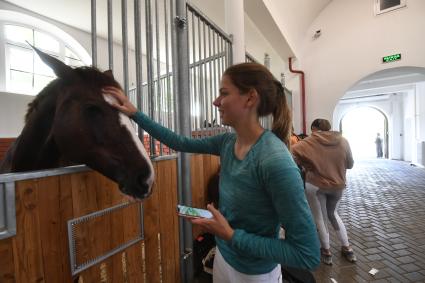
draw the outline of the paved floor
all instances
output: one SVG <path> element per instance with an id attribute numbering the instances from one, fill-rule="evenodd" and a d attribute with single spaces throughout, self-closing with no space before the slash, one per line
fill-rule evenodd
<path id="1" fill-rule="evenodd" d="M 344 282 L 425 282 L 425 168 L 411 167 L 408 163 L 396 161 L 376 159 L 356 162 L 355 166 L 348 174 L 348 187 L 342 200 L 339 211 L 348 231 L 349 238 L 358 258 L 358 262 L 354 264 L 349 263 L 340 257 L 340 249 L 338 241 L 332 230 L 331 238 L 334 266 L 326 266 L 322 264 L 314 273 L 317 282 L 332 282 L 331 277 L 339 283 Z M 373 267 L 379 270 L 375 276 L 367 274 Z"/>

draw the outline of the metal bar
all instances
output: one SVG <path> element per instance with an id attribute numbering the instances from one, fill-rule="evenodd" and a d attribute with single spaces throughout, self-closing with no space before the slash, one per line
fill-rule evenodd
<path id="1" fill-rule="evenodd" d="M 193 129 L 197 129 L 199 126 L 199 117 L 196 111 L 197 102 L 198 100 L 197 81 L 197 68 L 194 64 L 195 61 L 196 63 L 196 36 L 195 27 L 196 29 L 195 22 L 194 13 L 191 13 L 191 17 L 192 39 L 192 57 L 193 55 L 192 66 L 189 67 L 193 70 L 193 81 L 192 85 L 193 93 L 193 101 L 191 113 L 192 113 L 194 118 Z"/>
<path id="2" fill-rule="evenodd" d="M 142 92 L 143 74 L 142 61 L 143 59 L 141 37 L 141 27 L 140 4 L 140 0 L 134 0 L 134 22 L 135 44 L 136 70 L 136 94 L 137 108 L 142 111 Z M 141 127 L 137 126 L 139 138 L 143 145 L 144 139 L 144 132 Z"/>
<path id="3" fill-rule="evenodd" d="M 91 0 L 91 38 L 92 58 L 92 65 L 93 67 L 97 67 L 97 39 L 96 20 L 96 0 Z"/>
<path id="4" fill-rule="evenodd" d="M 5 231 L 7 230 L 6 213 L 6 205 L 7 207 L 5 200 L 5 189 L 3 188 L 3 184 L 0 184 L 0 235 Z"/>
<path id="5" fill-rule="evenodd" d="M 205 96 L 203 87 L 204 87 L 203 81 L 204 75 L 205 77 L 203 70 L 203 65 L 200 65 L 199 70 L 199 97 L 198 95 L 199 100 L 197 106 L 197 111 L 199 111 L 199 115 L 200 119 L 199 127 L 202 128 L 203 126 L 202 124 L 204 120 L 204 113 L 205 112 L 201 111 L 204 104 L 203 99 Z M 202 57 L 202 53 L 201 28 L 201 20 L 198 16 L 197 21 L 198 19 L 198 45 L 199 59 L 203 58 Z"/>
<path id="6" fill-rule="evenodd" d="M 128 44 L 127 23 L 127 0 L 121 0 L 122 8 L 121 7 L 122 13 L 122 31 L 123 51 L 123 71 L 124 89 L 125 95 L 129 96 L 128 95 L 129 88 L 128 81 Z"/>
<path id="7" fill-rule="evenodd" d="M 172 121 L 171 100 L 171 89 L 170 85 L 171 83 L 170 78 L 171 74 L 169 74 L 170 70 L 169 61 L 169 55 L 168 28 L 169 23 L 168 20 L 167 2 L 168 1 L 164 0 L 164 11 L 165 31 L 165 46 L 166 54 L 165 63 L 166 67 L 167 91 L 166 95 L 167 107 L 168 128 L 172 128 Z"/>
<path id="8" fill-rule="evenodd" d="M 190 65 L 192 63 L 196 60 L 195 56 L 194 41 L 195 43 L 194 28 L 194 23 L 193 25 L 194 18 L 193 13 L 190 13 L 190 17 L 188 15 L 188 21 L 191 20 L 188 23 L 188 33 L 190 36 L 191 41 L 190 39 L 189 45 L 191 46 L 191 59 L 189 62 L 189 67 L 191 80 L 190 84 L 191 96 L 191 101 L 190 108 L 191 114 L 193 118 L 191 121 L 191 127 L 192 129 L 196 129 L 196 116 L 194 116 L 195 99 L 196 91 L 196 70 L 195 68 L 191 68 Z"/>
<path id="9" fill-rule="evenodd" d="M 214 100 L 217 95 L 218 97 L 219 78 L 220 78 L 219 74 L 217 72 L 217 60 L 214 60 L 213 62 L 214 64 L 213 65 L 214 83 L 213 82 L 214 88 L 214 98 L 213 98 Z M 215 33 L 213 33 L 213 57 L 216 53 L 216 42 L 218 35 Z M 214 105 L 213 107 L 214 111 L 212 112 L 214 113 L 213 116 L 218 126 L 217 109 Z M 218 128 L 214 128 L 213 134 L 215 135 L 217 134 L 216 129 Z"/>
<path id="10" fill-rule="evenodd" d="M 113 6 L 112 4 L 112 0 L 108 0 L 107 4 L 107 8 L 108 32 L 108 56 L 109 68 L 112 72 L 113 68 L 113 15 L 112 10 Z"/>
<path id="11" fill-rule="evenodd" d="M 152 29 L 151 6 L 151 0 L 145 0 L 145 7 L 146 29 L 146 46 L 147 68 L 148 90 L 149 114 L 150 118 L 154 119 L 154 114 L 155 108 L 154 97 L 155 91 L 153 77 L 153 72 L 152 67 L 154 63 L 153 60 L 152 49 L 153 51 L 153 43 L 152 36 L 153 38 Z M 149 137 L 150 147 L 150 153 L 151 157 L 155 156 L 155 141 L 152 136 Z"/>
<path id="12" fill-rule="evenodd" d="M 204 92 L 202 110 L 204 113 L 204 117 L 203 121 L 204 125 L 203 124 L 204 128 L 208 128 L 208 73 L 207 64 L 203 64 L 204 75 L 203 80 L 204 88 Z M 207 23 L 203 22 L 203 52 L 204 58 L 207 58 L 206 36 L 206 24 Z M 205 132 L 203 132 L 204 137 L 205 136 Z"/>
<path id="13" fill-rule="evenodd" d="M 156 82 L 157 88 L 156 95 L 157 95 L 156 99 L 157 105 L 157 121 L 161 124 L 162 124 L 162 120 L 161 113 L 162 110 L 161 105 L 161 90 L 160 73 L 161 69 L 160 62 L 160 49 L 159 26 L 158 5 L 158 0 L 155 0 L 154 11 L 155 9 L 155 35 L 156 57 L 156 70 L 157 78 Z M 162 143 L 160 143 L 159 154 L 162 155 L 163 149 Z"/>
<path id="14" fill-rule="evenodd" d="M 186 0 L 175 0 L 176 5 L 175 10 L 176 19 L 174 27 L 175 52 L 173 55 L 173 63 L 175 78 L 175 85 L 178 87 L 176 92 L 178 100 L 176 110 L 179 134 L 189 137 L 191 133 L 190 96 L 189 77 L 189 64 L 188 41 L 186 5 Z M 184 248 L 181 255 L 182 277 L 182 282 L 192 282 L 193 278 L 193 258 L 187 255 L 192 253 L 193 248 L 192 227 L 190 221 L 184 221 L 182 225 L 182 231 L 183 239 L 182 243 Z M 190 170 L 190 159 L 191 155 L 186 153 L 181 153 L 178 163 L 179 189 L 180 202 L 186 205 L 191 205 L 192 201 Z"/>
<path id="15" fill-rule="evenodd" d="M 0 183 L 14 182 L 15 181 L 24 180 L 47 177 L 74 173 L 78 172 L 82 172 L 92 170 L 84 165 L 75 165 L 77 166 L 72 166 L 53 169 L 37 171 L 18 173 L 14 173 L 0 174 Z"/>
<path id="16" fill-rule="evenodd" d="M 14 236 L 15 236 L 17 231 L 16 226 L 16 217 L 15 194 L 15 182 L 14 181 L 0 184 L 0 190 L 1 188 L 0 194 L 2 194 L 3 202 L 3 206 L 1 212 L 4 216 L 3 221 L 3 227 L 0 226 L 0 240 Z"/>
<path id="17" fill-rule="evenodd" d="M 208 113 L 210 124 L 209 123 L 210 131 L 212 126 L 213 128 L 213 106 L 212 102 L 213 92 L 213 84 L 212 61 L 211 61 L 208 63 L 209 67 L 209 80 L 210 84 L 209 93 L 209 97 L 208 101 L 209 113 Z M 211 34 L 212 30 L 209 26 L 208 31 L 208 39 L 209 57 L 213 56 L 212 55 L 212 49 Z"/>
<path id="18" fill-rule="evenodd" d="M 217 25 L 211 20 L 199 9 L 193 4 L 189 2 L 187 4 L 188 10 L 195 14 L 198 18 L 200 18 L 209 25 L 213 29 L 222 37 L 226 39 L 230 42 L 232 42 L 232 38 Z"/>

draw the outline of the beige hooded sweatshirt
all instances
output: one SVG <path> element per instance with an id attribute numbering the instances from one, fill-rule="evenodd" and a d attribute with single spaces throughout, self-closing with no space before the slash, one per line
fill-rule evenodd
<path id="1" fill-rule="evenodd" d="M 306 172 L 306 182 L 310 183 L 322 189 L 329 190 L 344 189 L 346 185 L 346 169 L 351 169 L 354 163 L 350 147 L 348 142 L 339 132 L 329 131 L 318 131 L 312 133 L 312 135 L 300 141 L 293 146 L 291 150 L 297 164 L 303 167 Z"/>

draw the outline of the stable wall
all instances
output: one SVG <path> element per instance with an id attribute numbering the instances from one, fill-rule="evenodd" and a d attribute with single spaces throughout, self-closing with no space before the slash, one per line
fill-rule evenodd
<path id="1" fill-rule="evenodd" d="M 425 67 L 425 37 L 421 36 L 425 25 L 425 0 L 413 0 L 407 1 L 407 7 L 377 16 L 373 13 L 373 1 L 367 0 L 335 0 L 330 2 L 311 25 L 304 37 L 304 42 L 295 53 L 300 55 L 294 68 L 301 68 L 306 74 L 307 128 L 316 117 L 331 119 L 335 105 L 348 89 L 358 81 L 368 75 L 377 71 L 392 67 L 405 66 L 412 66 Z M 401 52 L 402 56 L 402 61 L 385 64 L 381 63 L 383 56 Z M 299 86 L 299 77 L 288 77 L 288 86 L 293 89 Z M 316 40 L 312 40 L 312 34 L 320 28 L 322 35 Z M 296 111 L 295 118 L 301 116 Z M 420 114 L 420 120 L 424 119 L 423 114 Z M 421 138 L 425 132 L 421 130 Z M 293 92 L 298 95 L 298 90 Z"/>

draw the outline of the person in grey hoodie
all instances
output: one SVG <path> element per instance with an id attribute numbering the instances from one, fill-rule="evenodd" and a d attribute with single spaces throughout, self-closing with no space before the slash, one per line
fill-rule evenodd
<path id="1" fill-rule="evenodd" d="M 304 169 L 306 174 L 305 192 L 316 223 L 321 243 L 321 256 L 322 262 L 328 265 L 332 265 L 332 256 L 330 250 L 329 232 L 326 221 L 327 218 L 335 230 L 341 243 L 341 250 L 342 254 L 348 261 L 353 262 L 357 260 L 352 248 L 350 247 L 345 226 L 342 221 L 337 211 L 344 190 L 346 186 L 346 169 L 351 169 L 354 163 L 350 147 L 348 141 L 338 132 L 330 131 L 331 125 L 329 121 L 325 119 L 315 119 L 311 125 L 312 135 L 295 144 L 291 150 L 296 163 Z"/>

